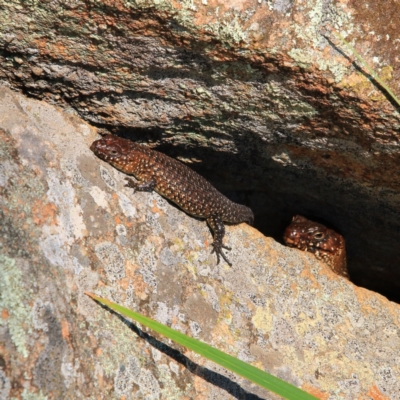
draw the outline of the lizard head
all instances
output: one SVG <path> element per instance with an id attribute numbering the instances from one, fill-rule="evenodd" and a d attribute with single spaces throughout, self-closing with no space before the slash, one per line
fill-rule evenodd
<path id="1" fill-rule="evenodd" d="M 90 148 L 96 156 L 112 165 L 117 168 L 123 170 L 126 165 L 130 163 L 129 154 L 131 152 L 133 145 L 131 141 L 116 136 L 110 135 L 106 135 L 100 139 L 93 142 Z"/>
<path id="2" fill-rule="evenodd" d="M 303 251 L 307 251 L 313 253 L 319 259 L 326 263 L 336 272 L 347 277 L 345 243 L 344 238 L 338 233 L 333 230 L 328 228 L 321 224 L 310 220 L 300 215 L 293 216 L 291 224 L 286 228 L 283 239 L 286 245 L 297 248 Z"/>

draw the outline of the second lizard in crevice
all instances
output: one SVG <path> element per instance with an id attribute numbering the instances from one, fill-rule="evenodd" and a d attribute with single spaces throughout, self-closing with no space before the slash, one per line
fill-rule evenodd
<path id="1" fill-rule="evenodd" d="M 349 275 L 347 267 L 345 240 L 340 234 L 319 223 L 310 220 L 300 215 L 293 216 L 291 224 L 286 229 L 284 235 L 284 240 L 286 245 L 297 248 L 303 251 L 309 252 L 314 254 L 316 258 L 324 262 L 337 274 L 349 279 Z"/>

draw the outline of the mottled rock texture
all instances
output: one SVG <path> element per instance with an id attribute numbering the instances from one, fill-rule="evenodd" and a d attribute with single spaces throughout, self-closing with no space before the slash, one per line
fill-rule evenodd
<path id="1" fill-rule="evenodd" d="M 28 99 L 3 87 L 0 94 L 0 398 L 41 399 L 270 399 L 277 398 L 182 348 L 174 350 L 133 325 L 125 323 L 86 297 L 84 291 L 91 291 L 134 309 L 252 363 L 324 399 L 396 399 L 400 389 L 400 306 L 377 294 L 356 286 L 335 274 L 309 254 L 283 246 L 245 224 L 227 227 L 226 243 L 234 248 L 229 254 L 234 267 L 216 263 L 215 255 L 210 255 L 210 233 L 204 222 L 190 217 L 154 193 L 132 193 L 124 184 L 124 175 L 95 157 L 88 148 L 97 135 L 95 130 L 77 117 L 60 111 L 44 102 Z"/>
<path id="2" fill-rule="evenodd" d="M 378 291 L 400 302 L 400 249 L 398 245 L 400 232 L 399 114 L 383 91 L 352 63 L 347 51 L 326 28 L 330 26 L 340 31 L 400 96 L 399 35 L 396 19 L 400 12 L 400 3 L 394 0 L 257 0 L 237 1 L 193 0 L 31 1 L 0 0 L 0 79 L 14 89 L 72 110 L 99 128 L 150 143 L 169 154 L 192 162 L 195 168 L 238 201 L 247 203 L 256 213 L 256 228 L 278 239 L 294 214 L 299 214 L 331 224 L 346 237 L 350 273 L 355 283 Z M 66 140 L 75 140 L 73 133 Z"/>

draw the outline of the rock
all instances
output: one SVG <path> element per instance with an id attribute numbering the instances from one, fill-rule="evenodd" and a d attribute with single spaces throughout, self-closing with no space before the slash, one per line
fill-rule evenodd
<path id="1" fill-rule="evenodd" d="M 84 295 L 84 291 L 90 291 L 133 309 L 251 363 L 322 398 L 354 398 L 395 399 L 399 394 L 400 312 L 399 305 L 337 276 L 311 255 L 279 244 L 245 224 L 227 227 L 226 241 L 233 249 L 229 254 L 233 267 L 216 263 L 215 255 L 210 254 L 211 235 L 204 221 L 192 218 L 154 193 L 132 193 L 124 184 L 124 175 L 98 159 L 90 152 L 89 146 L 96 137 L 96 130 L 74 115 L 63 112 L 46 103 L 26 98 L 3 87 L 0 91 L 0 249 L 0 383 L 0 398 L 80 399 L 84 398 L 167 399 L 271 399 L 275 396 L 230 373 L 170 342 L 108 312 Z"/>

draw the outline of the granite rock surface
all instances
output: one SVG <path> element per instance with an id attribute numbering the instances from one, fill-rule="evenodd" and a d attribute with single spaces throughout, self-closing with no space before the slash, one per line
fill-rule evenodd
<path id="1" fill-rule="evenodd" d="M 215 255 L 210 254 L 211 236 L 205 222 L 190 217 L 154 193 L 132 193 L 124 184 L 124 175 L 98 159 L 88 149 L 97 135 L 96 130 L 73 114 L 64 112 L 44 102 L 29 99 L 2 86 L 0 96 L 0 398 L 34 399 L 272 399 L 276 397 L 201 358 L 109 313 L 85 296 L 83 291 L 90 291 L 110 299 L 202 340 L 288 381 L 322 399 L 396 399 L 400 389 L 400 307 L 380 295 L 358 287 L 333 273 L 310 254 L 285 247 L 245 224 L 227 227 L 226 241 L 233 249 L 229 254 L 234 267 L 224 264 L 216 265 Z"/>

